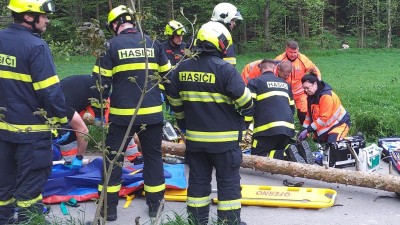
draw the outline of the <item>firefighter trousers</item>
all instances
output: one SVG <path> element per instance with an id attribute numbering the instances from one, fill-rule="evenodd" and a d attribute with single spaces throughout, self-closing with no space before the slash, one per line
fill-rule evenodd
<path id="1" fill-rule="evenodd" d="M 242 153 L 239 145 L 237 148 L 221 153 L 191 152 L 187 150 L 185 159 L 190 169 L 189 176 L 187 211 L 195 224 L 207 224 L 209 215 L 209 209 L 211 189 L 211 184 L 213 168 L 215 168 L 218 193 L 218 206 L 217 213 L 220 221 L 225 221 L 225 224 L 240 224 L 240 212 L 241 206 L 240 201 L 241 197 L 240 176 L 239 171 L 242 158 Z"/>
<path id="2" fill-rule="evenodd" d="M 20 213 L 37 206 L 42 207 L 43 205 L 41 204 L 43 187 L 51 172 L 53 152 L 52 152 L 50 139 L 46 140 L 41 140 L 31 143 L 13 143 L 6 141 L 0 140 L 0 219 L 0 225 L 8 223 L 14 216 L 14 209 L 17 207 Z M 22 222 L 27 218 L 20 215 L 19 222 Z M 41 213 L 40 208 L 36 212 Z"/>
<path id="3" fill-rule="evenodd" d="M 258 137 L 254 137 L 251 149 L 251 154 L 253 155 L 264 156 L 277 159 L 284 159 L 285 157 L 285 151 L 287 147 L 288 149 L 291 139 L 291 137 L 286 135 L 280 134 L 281 135 L 266 136 Z"/>
<path id="4" fill-rule="evenodd" d="M 146 125 L 146 129 L 141 129 L 141 126 L 133 126 L 131 130 L 128 138 L 123 148 L 123 152 L 125 152 L 130 140 L 136 132 L 138 136 L 142 151 L 144 162 L 143 170 L 144 186 L 144 190 L 146 194 L 146 203 L 151 208 L 158 208 L 160 202 L 163 198 L 165 190 L 165 182 L 162 157 L 161 149 L 162 135 L 162 131 L 163 123 L 151 124 Z M 107 203 L 108 208 L 118 206 L 118 193 L 120 189 L 122 180 L 122 167 L 118 165 L 123 163 L 125 157 L 121 155 L 118 159 L 118 161 L 113 167 L 107 190 Z M 114 150 L 116 153 L 123 141 L 127 128 L 127 126 L 119 126 L 111 122 L 106 140 L 106 146 L 110 147 L 108 156 L 111 161 L 115 156 Z M 108 161 L 106 163 L 107 171 L 110 165 Z M 102 172 L 102 184 L 104 181 L 104 175 Z M 98 189 L 101 191 L 102 187 Z"/>

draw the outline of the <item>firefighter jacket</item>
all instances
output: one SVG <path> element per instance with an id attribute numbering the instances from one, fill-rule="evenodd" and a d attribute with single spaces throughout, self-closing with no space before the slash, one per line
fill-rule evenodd
<path id="1" fill-rule="evenodd" d="M 287 57 L 286 52 L 285 52 L 275 58 L 277 60 L 288 60 L 292 62 L 292 73 L 286 78 L 286 82 L 290 84 L 291 87 L 293 92 L 294 97 L 295 99 L 297 95 L 301 95 L 304 94 L 304 89 L 303 91 L 301 80 L 304 75 L 309 72 L 312 71 L 318 75 L 319 79 L 321 79 L 321 75 L 319 69 L 315 66 L 316 65 L 310 61 L 306 56 L 300 53 L 298 53 L 298 57 L 293 61 L 289 60 Z"/>
<path id="2" fill-rule="evenodd" d="M 253 104 L 250 91 L 246 88 L 244 83 L 236 69 L 230 64 L 222 59 L 221 55 L 218 53 L 200 53 L 199 58 L 187 60 L 174 69 L 171 79 L 171 83 L 166 89 L 169 100 L 178 124 L 182 129 L 186 129 L 186 143 L 188 151 L 202 151 L 214 153 L 220 153 L 236 147 L 241 140 L 245 131 L 245 125 L 243 116 L 252 114 Z"/>
<path id="3" fill-rule="evenodd" d="M 283 79 L 276 77 L 274 73 L 270 72 L 266 72 L 260 76 L 249 81 L 248 87 L 252 93 L 252 97 L 255 102 L 254 123 L 253 137 L 270 136 L 282 134 L 292 137 L 295 133 L 294 126 L 294 119 L 293 117 L 295 110 L 293 97 L 290 86 Z"/>
<path id="4" fill-rule="evenodd" d="M 237 62 L 236 61 L 236 56 L 234 46 L 233 44 L 229 46 L 227 50 L 227 54 L 225 55 L 223 59 L 228 62 L 234 66 L 236 66 Z"/>
<path id="5" fill-rule="evenodd" d="M 89 75 L 75 75 L 64 78 L 60 82 L 61 87 L 65 97 L 65 101 L 67 109 L 67 116 L 70 121 L 75 111 L 79 113 L 84 110 L 91 105 L 95 114 L 94 117 L 101 118 L 100 111 L 101 108 L 99 103 L 100 101 L 100 93 L 96 87 L 96 83 L 97 77 Z M 90 99 L 97 99 L 98 102 L 93 101 L 92 105 Z M 104 94 L 103 98 L 104 102 L 108 96 Z"/>
<path id="6" fill-rule="evenodd" d="M 55 67 L 50 50 L 46 42 L 39 37 L 33 34 L 31 30 L 19 24 L 13 23 L 6 29 L 0 30 L 0 108 L 5 110 L 0 110 L 0 114 L 3 114 L 0 121 L 0 139 L 17 143 L 30 143 L 39 139 L 50 138 L 50 128 L 46 123 L 45 117 L 34 113 L 40 109 L 46 110 L 46 117 L 56 123 L 64 124 L 68 123 L 65 112 L 65 100 L 59 84 L 59 79 L 56 74 Z"/>
<path id="7" fill-rule="evenodd" d="M 127 126 L 135 112 L 138 103 L 143 91 L 147 91 L 136 117 L 134 125 L 162 123 L 163 119 L 161 93 L 157 83 L 156 73 L 161 76 L 166 72 L 171 69 L 171 65 L 164 52 L 160 43 L 156 40 L 152 40 L 145 34 L 145 41 L 141 38 L 141 33 L 132 28 L 124 29 L 119 35 L 109 40 L 109 46 L 106 50 L 105 54 L 97 61 L 93 71 L 96 74 L 100 73 L 106 86 L 107 84 L 106 94 L 112 86 L 112 92 L 110 95 L 110 104 L 109 121 L 121 126 Z M 144 42 L 146 43 L 148 62 L 146 65 L 145 57 Z M 146 68 L 148 68 L 148 82 L 145 87 L 146 72 Z"/>
<path id="8" fill-rule="evenodd" d="M 302 127 L 306 128 L 310 132 L 316 132 L 317 136 L 320 137 L 327 133 L 334 128 L 341 125 L 345 123 L 350 126 L 350 116 L 342 105 L 340 100 L 338 96 L 333 92 L 331 86 L 321 81 L 322 85 L 318 89 L 314 95 L 308 96 L 307 100 L 308 104 L 308 109 L 306 117 Z"/>
<path id="9" fill-rule="evenodd" d="M 185 49 L 186 43 L 182 42 L 179 46 L 173 44 L 171 40 L 170 39 L 162 43 L 162 46 L 172 66 L 174 66 L 184 57 L 185 53 Z"/>

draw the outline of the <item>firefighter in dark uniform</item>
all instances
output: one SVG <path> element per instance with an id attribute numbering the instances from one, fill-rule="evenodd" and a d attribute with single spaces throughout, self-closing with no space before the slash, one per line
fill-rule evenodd
<path id="1" fill-rule="evenodd" d="M 62 155 L 65 161 L 70 161 L 73 168 L 79 169 L 82 165 L 82 159 L 87 147 L 88 142 L 85 138 L 86 134 L 88 134 L 88 129 L 79 113 L 86 110 L 90 106 L 94 113 L 96 118 L 101 118 L 100 94 L 97 88 L 95 88 L 97 79 L 95 76 L 87 75 L 74 75 L 65 78 L 60 81 L 61 88 L 65 96 L 66 109 L 67 117 L 69 121 L 69 128 L 77 132 L 69 132 L 65 141 L 59 143 Z M 98 99 L 98 102 L 90 101 L 91 98 Z M 107 96 L 103 96 L 103 100 L 107 100 Z"/>
<path id="2" fill-rule="evenodd" d="M 260 64 L 262 75 L 249 81 L 248 87 L 252 93 L 253 100 L 255 101 L 254 125 L 253 134 L 253 140 L 251 150 L 251 155 L 265 156 L 278 159 L 284 159 L 285 151 L 290 145 L 291 138 L 295 135 L 294 118 L 295 109 L 292 91 L 290 86 L 282 79 L 274 75 L 275 61 L 266 59 L 263 59 Z"/>
<path id="3" fill-rule="evenodd" d="M 211 21 L 219 22 L 225 25 L 228 30 L 232 31 L 236 25 L 236 21 L 239 20 L 243 20 L 243 18 L 240 13 L 239 11 L 233 4 L 225 2 L 223 2 L 218 4 L 214 7 L 211 19 Z M 236 53 L 235 55 L 234 45 L 232 44 L 227 50 L 227 52 L 225 56 L 224 55 L 224 59 L 233 65 L 236 66 Z"/>
<path id="4" fill-rule="evenodd" d="M 77 132 L 68 132 L 65 140 L 58 144 L 62 155 L 65 161 L 71 162 L 71 167 L 74 169 L 79 169 L 82 165 L 83 154 L 85 154 L 88 142 L 85 137 L 88 132 L 88 128 L 82 118 L 82 114 L 87 111 L 92 112 L 95 119 L 95 125 L 100 126 L 105 125 L 107 121 L 107 104 L 105 104 L 106 99 L 108 99 L 108 94 L 102 93 L 103 106 L 100 105 L 101 100 L 99 91 L 96 87 L 96 82 L 99 80 L 97 76 L 87 75 L 73 75 L 65 78 L 60 81 L 61 88 L 65 96 L 66 109 L 67 117 L 69 121 L 69 128 Z M 140 153 L 137 152 L 137 147 L 135 148 L 134 138 L 132 138 L 125 153 L 125 157 L 130 161 L 133 162 Z M 103 109 L 103 116 L 101 113 L 101 109 Z M 91 99 L 96 100 L 98 101 L 91 101 Z"/>
<path id="5" fill-rule="evenodd" d="M 232 65 L 222 59 L 227 49 L 232 43 L 232 39 L 228 30 L 220 23 L 211 21 L 203 25 L 198 32 L 194 50 L 200 51 L 199 57 L 182 62 L 172 73 L 171 83 L 166 87 L 167 95 L 176 117 L 179 127 L 186 130 L 186 155 L 185 159 L 190 169 L 189 176 L 187 207 L 188 213 L 196 224 L 207 224 L 209 215 L 212 172 L 215 167 L 216 172 L 218 191 L 218 219 L 229 224 L 241 224 L 240 216 L 241 206 L 240 201 L 241 197 L 240 178 L 239 170 L 242 159 L 242 154 L 239 144 L 246 130 L 243 116 L 252 114 L 253 104 L 250 91 L 246 87 L 240 75 Z"/>
<path id="6" fill-rule="evenodd" d="M 44 32 L 49 22 L 47 15 L 55 11 L 54 5 L 51 1 L 43 0 L 10 0 L 8 7 L 12 12 L 14 22 L 7 28 L 0 31 L 0 109 L 0 149 L 0 224 L 13 223 L 15 207 L 18 208 L 18 223 L 27 223 L 28 215 L 43 213 L 42 195 L 43 187 L 51 172 L 52 164 L 52 156 L 51 141 L 52 133 L 45 117 L 34 113 L 40 109 L 45 110 L 47 119 L 57 124 L 63 125 L 68 122 L 66 117 L 64 96 L 59 85 L 59 81 L 49 47 L 37 34 Z"/>
<path id="7" fill-rule="evenodd" d="M 144 160 L 144 189 L 146 196 L 146 202 L 149 207 L 149 217 L 155 217 L 164 194 L 165 188 L 165 182 L 161 149 L 163 118 L 161 92 L 154 80 L 149 79 L 145 87 L 146 69 L 148 67 L 148 74 L 153 75 L 157 71 L 161 76 L 171 69 L 171 65 L 164 52 L 160 43 L 145 35 L 144 39 L 139 31 L 134 27 L 133 11 L 122 4 L 109 12 L 108 19 L 108 27 L 117 35 L 108 41 L 109 46 L 92 71 L 96 74 L 100 74 L 107 87 L 106 92 L 113 88 L 110 97 L 110 111 L 109 118 L 110 124 L 105 144 L 110 148 L 108 158 L 113 159 L 121 144 L 125 143 L 123 149 L 127 147 L 129 141 L 124 141 L 123 139 L 141 97 L 142 91 L 146 91 L 143 101 L 138 111 L 131 130 L 129 130 L 129 136 L 138 135 Z M 118 193 L 121 187 L 122 169 L 120 165 L 114 165 L 107 189 L 107 221 L 117 220 Z M 118 163 L 124 163 L 122 154 L 118 159 Z M 99 185 L 99 191 L 103 191 L 103 186 Z M 146 54 L 148 58 L 148 63 L 146 66 Z M 106 168 L 110 165 L 107 159 Z M 145 43 L 147 49 L 145 53 Z"/>
<path id="8" fill-rule="evenodd" d="M 184 51 L 186 44 L 187 43 L 183 42 L 183 37 L 186 33 L 187 32 L 185 27 L 179 22 L 174 20 L 172 20 L 166 25 L 165 29 L 164 34 L 168 36 L 169 38 L 168 40 L 162 43 L 163 48 L 165 51 L 167 56 L 170 61 L 171 65 L 174 66 L 183 58 L 185 53 Z"/>

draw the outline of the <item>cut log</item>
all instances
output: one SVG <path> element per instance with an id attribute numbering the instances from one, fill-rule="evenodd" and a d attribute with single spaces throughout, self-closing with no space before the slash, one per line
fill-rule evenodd
<path id="1" fill-rule="evenodd" d="M 371 188 L 393 192 L 400 193 L 400 177 L 388 174 L 385 175 L 376 173 L 371 173 L 341 169 L 331 168 L 327 168 L 315 165 L 303 164 L 257 156 L 244 155 L 241 167 L 254 169 L 258 171 L 267 172 L 273 174 L 277 174 L 288 175 L 294 177 L 300 177 L 310 179 L 319 180 L 330 183 L 338 183 L 348 185 Z M 162 143 L 162 148 L 163 154 L 167 154 L 183 156 L 186 148 L 185 144 L 181 144 L 164 141 Z"/>

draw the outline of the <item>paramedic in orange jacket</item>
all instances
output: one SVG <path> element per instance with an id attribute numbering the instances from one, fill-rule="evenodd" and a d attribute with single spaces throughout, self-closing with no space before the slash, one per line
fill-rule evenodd
<path id="1" fill-rule="evenodd" d="M 299 52 L 299 47 L 297 41 L 287 41 L 286 48 L 285 52 L 275 58 L 277 60 L 288 60 L 292 62 L 292 73 L 286 78 L 286 82 L 288 82 L 291 86 L 295 103 L 297 110 L 297 116 L 299 120 L 300 124 L 303 124 L 307 111 L 307 96 L 304 92 L 301 80 L 304 75 L 309 72 L 313 72 L 317 75 L 319 80 L 321 79 L 321 75 L 319 69 L 304 55 Z"/>
<path id="2" fill-rule="evenodd" d="M 247 64 L 243 69 L 241 75 L 242 78 L 246 85 L 248 84 L 249 80 L 259 76 L 261 75 L 261 71 L 260 66 L 259 66 L 262 60 L 263 59 L 260 59 Z"/>
<path id="3" fill-rule="evenodd" d="M 332 90 L 331 86 L 320 80 L 315 74 L 311 73 L 305 75 L 301 80 L 304 91 L 307 95 L 307 100 L 308 102 L 307 107 L 308 111 L 303 125 L 304 130 L 298 135 L 299 140 L 302 140 L 306 138 L 308 133 L 312 132 L 319 143 L 326 143 L 331 144 L 342 139 L 347 136 L 351 122 L 350 120 L 350 116 L 342 105 L 339 98 Z"/>

